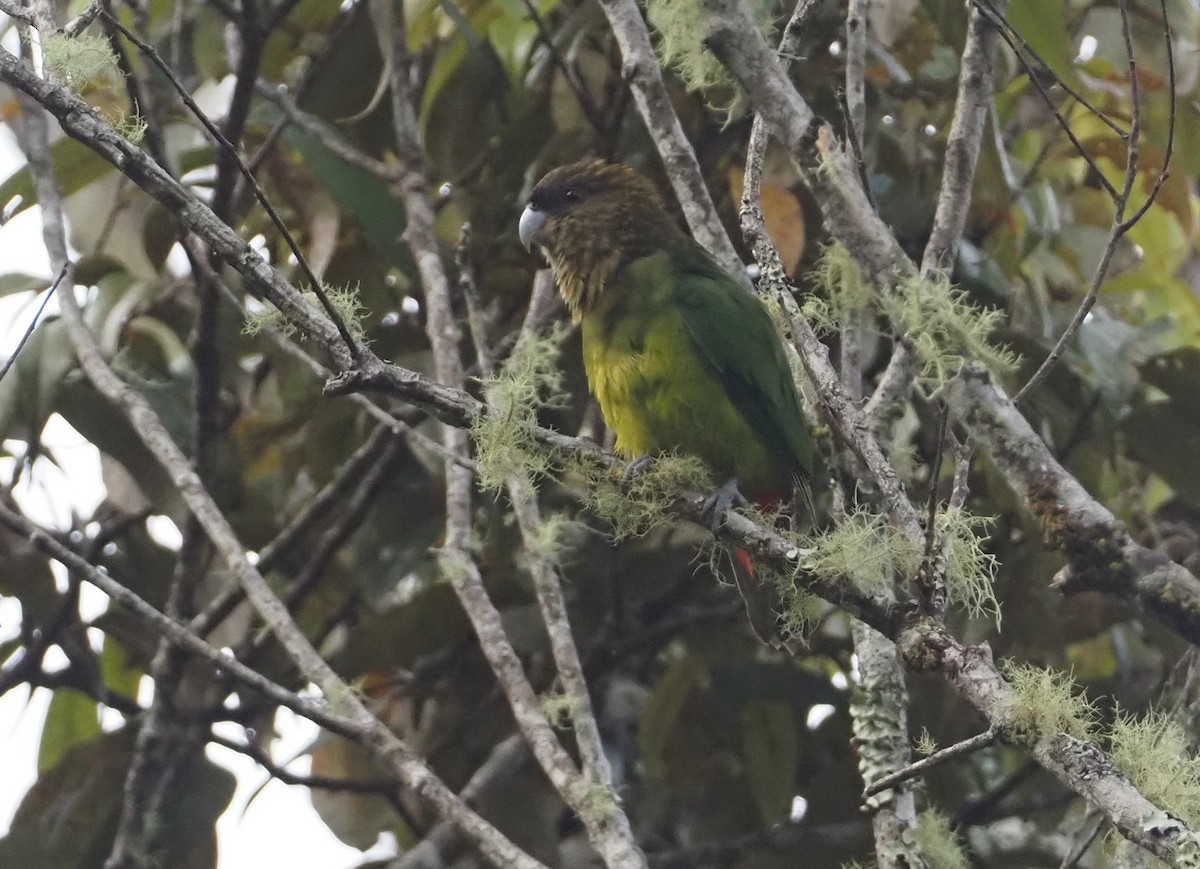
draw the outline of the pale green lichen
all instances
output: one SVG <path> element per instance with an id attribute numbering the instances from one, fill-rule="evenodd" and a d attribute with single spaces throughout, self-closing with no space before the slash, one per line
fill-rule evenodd
<path id="1" fill-rule="evenodd" d="M 786 534 L 795 547 L 796 567 L 792 572 L 776 571 L 764 565 L 758 567 L 758 581 L 775 584 L 781 603 L 780 621 L 785 636 L 802 640 L 818 625 L 829 609 L 829 604 L 803 587 L 804 575 L 817 575 L 829 580 L 842 581 L 869 592 L 879 592 L 887 589 L 896 573 L 908 574 L 919 564 L 920 551 L 904 536 L 895 532 L 883 518 L 865 511 L 856 512 L 838 522 L 831 529 L 815 534 Z M 778 515 L 757 515 L 751 510 L 751 516 L 757 523 L 769 526 L 777 524 Z"/>
<path id="2" fill-rule="evenodd" d="M 622 482 L 610 470 L 584 459 L 571 459 L 571 469 L 583 474 L 587 482 L 584 500 L 590 510 L 611 525 L 613 538 L 619 540 L 642 536 L 671 521 L 670 506 L 685 492 L 708 492 L 713 490 L 712 477 L 700 458 L 675 454 L 668 454 L 657 457 Z"/>
<path id="3" fill-rule="evenodd" d="M 541 698 L 542 711 L 552 726 L 559 729 L 566 729 L 571 727 L 575 716 L 578 710 L 578 705 L 573 697 L 564 693 L 555 693 L 544 694 Z"/>
<path id="4" fill-rule="evenodd" d="M 524 546 L 529 557 L 534 560 L 556 565 L 560 564 L 565 550 L 569 545 L 566 541 L 566 530 L 579 524 L 562 513 L 554 513 L 547 516 L 524 536 Z"/>
<path id="5" fill-rule="evenodd" d="M 823 599 L 803 591 L 794 583 L 783 587 L 781 595 L 782 610 L 780 614 L 780 631 L 784 638 L 804 642 L 820 624 L 830 606 Z"/>
<path id="6" fill-rule="evenodd" d="M 1111 733 L 1112 759 L 1144 796 L 1159 807 L 1182 819 L 1194 828 L 1200 821 L 1200 758 L 1192 753 L 1187 735 L 1182 726 L 1162 712 L 1152 711 L 1140 719 L 1122 711 L 1113 723 Z"/>
<path id="7" fill-rule="evenodd" d="M 927 810 L 920 813 L 913 833 L 920 855 L 930 869 L 969 869 L 969 863 L 963 845 L 953 830 L 949 819 L 935 810 Z"/>
<path id="8" fill-rule="evenodd" d="M 724 66 L 704 44 L 709 34 L 708 18 L 699 0 L 647 0 L 647 18 L 660 37 L 656 49 L 664 66 L 674 68 L 689 89 L 700 90 L 729 84 L 733 81 Z M 761 0 L 751 3 L 752 13 L 765 37 L 771 32 L 773 21 L 773 3 Z"/>
<path id="9" fill-rule="evenodd" d="M 363 320 L 368 311 L 361 303 L 358 285 L 340 287 L 323 284 L 322 289 L 330 304 L 343 322 L 351 335 L 357 341 L 365 341 L 365 329 Z M 247 315 L 242 332 L 249 336 L 256 336 L 264 329 L 270 329 L 290 338 L 298 333 L 298 327 L 276 308 L 270 307 Z M 303 292 L 304 299 L 318 310 L 325 311 L 324 307 L 316 293 L 310 290 Z"/>
<path id="10" fill-rule="evenodd" d="M 1094 731 L 1096 713 L 1093 705 L 1082 693 L 1076 693 L 1074 684 L 1069 674 L 1039 667 L 1029 664 L 1008 661 L 1001 665 L 1001 669 L 1011 686 L 1013 694 L 1000 703 L 997 711 L 999 720 L 1006 724 L 1014 740 L 1031 743 L 1063 732 L 1080 739 L 1089 739 Z"/>
<path id="11" fill-rule="evenodd" d="M 825 246 L 814 268 L 813 274 L 815 283 L 823 292 L 824 296 L 810 295 L 805 299 L 803 311 L 814 327 L 829 333 L 840 332 L 862 312 L 872 308 L 872 295 L 870 286 L 857 263 L 844 245 L 835 242 Z"/>
<path id="12" fill-rule="evenodd" d="M 483 383 L 490 411 L 478 417 L 472 427 L 477 453 L 477 477 L 484 490 L 499 492 L 511 476 L 518 475 L 532 479 L 550 474 L 555 466 L 550 451 L 536 443 L 537 414 L 541 408 L 561 405 L 564 401 L 562 378 L 557 362 L 564 328 L 555 328 L 544 336 L 521 341 L 498 374 Z"/>
<path id="13" fill-rule="evenodd" d="M 946 508 L 937 515 L 937 529 L 945 549 L 947 594 L 951 602 L 964 608 L 974 618 L 992 617 L 999 628 L 1001 617 L 1000 607 L 994 591 L 994 581 L 998 566 L 995 556 L 983 549 L 985 533 L 994 520 L 974 515 L 962 509 Z"/>
<path id="14" fill-rule="evenodd" d="M 117 58 L 107 39 L 98 35 L 86 34 L 75 37 L 55 34 L 45 38 L 42 47 L 44 65 L 49 79 L 74 89 L 99 78 L 118 72 Z"/>
<path id="15" fill-rule="evenodd" d="M 895 574 L 908 575 L 914 572 L 920 561 L 920 549 L 910 538 L 895 531 L 884 518 L 861 509 L 839 521 L 830 529 L 818 534 L 796 538 L 797 549 L 804 554 L 798 565 L 804 571 L 847 581 L 864 590 L 879 591 L 889 586 Z"/>
<path id="16" fill-rule="evenodd" d="M 964 292 L 954 287 L 947 278 L 924 279 L 912 277 L 901 281 L 895 289 L 880 301 L 882 310 L 897 328 L 901 328 L 920 365 L 918 383 L 927 395 L 934 395 L 961 373 L 968 361 L 980 361 L 996 372 L 1011 371 L 1018 359 L 1010 350 L 993 345 L 991 335 L 1004 319 L 1004 311 L 980 309 L 971 303 Z"/>
<path id="17" fill-rule="evenodd" d="M 578 809 L 581 815 L 591 818 L 607 818 L 612 816 L 618 808 L 618 802 L 612 787 L 605 782 L 591 781 L 580 793 L 578 800 Z"/>
<path id="18" fill-rule="evenodd" d="M 914 745 L 913 749 L 914 753 L 923 757 L 927 757 L 935 753 L 938 749 L 937 742 L 927 727 L 923 727 Z"/>
<path id="19" fill-rule="evenodd" d="M 148 129 L 148 123 L 142 118 L 138 116 L 129 116 L 113 118 L 106 115 L 106 119 L 110 122 L 116 132 L 132 143 L 137 144 L 141 143 Z"/>
<path id="20" fill-rule="evenodd" d="M 973 305 L 963 291 L 953 286 L 945 275 L 928 278 L 913 276 L 902 279 L 892 291 L 882 296 L 873 295 L 868 280 L 847 248 L 837 242 L 825 247 L 813 273 L 821 293 L 812 295 L 804 303 L 804 314 L 817 328 L 832 333 L 843 331 L 861 311 L 876 312 L 886 317 L 912 350 L 919 366 L 918 383 L 927 395 L 935 394 L 960 373 L 968 361 L 980 361 L 997 373 L 1013 370 L 1017 360 L 1014 353 L 993 343 L 992 335 L 1004 319 L 1003 311 L 983 309 Z"/>

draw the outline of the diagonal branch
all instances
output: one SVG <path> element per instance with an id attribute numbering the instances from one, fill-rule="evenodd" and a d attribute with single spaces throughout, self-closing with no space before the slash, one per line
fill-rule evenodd
<path id="1" fill-rule="evenodd" d="M 0 503 L 0 524 L 20 535 L 38 549 L 63 564 L 68 570 L 102 591 L 116 603 L 147 623 L 176 646 L 208 662 L 216 671 L 225 673 L 238 683 L 301 715 L 333 733 L 369 746 L 380 744 L 376 729 L 353 709 L 337 709 L 324 702 L 299 695 L 281 686 L 217 648 L 208 644 L 185 626 L 163 614 L 104 571 L 97 568 L 56 540 L 50 534 Z M 450 791 L 424 763 L 406 750 L 393 735 L 388 742 L 401 749 L 390 754 L 388 766 L 398 778 L 431 803 L 442 817 L 454 824 L 498 865 L 532 869 L 547 869 L 515 846 L 470 809 L 464 800 Z"/>
<path id="2" fill-rule="evenodd" d="M 656 145 L 688 225 L 697 241 L 714 254 L 728 272 L 749 289 L 744 266 L 720 221 L 704 180 L 694 151 L 684 132 L 673 106 L 640 9 L 634 0 L 601 0 L 600 5 L 614 33 L 623 61 L 622 72 L 649 133 Z"/>

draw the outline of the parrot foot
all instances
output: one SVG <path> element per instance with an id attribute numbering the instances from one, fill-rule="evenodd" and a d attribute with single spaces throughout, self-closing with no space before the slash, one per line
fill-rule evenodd
<path id="1" fill-rule="evenodd" d="M 631 461 L 625 468 L 621 476 L 621 482 L 626 485 L 637 476 L 644 472 L 653 461 L 654 457 L 650 455 L 643 455 Z"/>
<path id="2" fill-rule="evenodd" d="M 706 499 L 701 509 L 704 516 L 708 519 L 710 530 L 715 533 L 720 527 L 729 508 L 734 505 L 741 506 L 749 506 L 749 503 L 739 490 L 738 480 L 735 476 Z"/>

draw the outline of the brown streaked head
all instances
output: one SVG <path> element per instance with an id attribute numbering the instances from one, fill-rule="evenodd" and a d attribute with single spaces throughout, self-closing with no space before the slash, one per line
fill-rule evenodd
<path id="1" fill-rule="evenodd" d="M 660 249 L 682 233 L 666 210 L 656 189 L 649 180 L 628 166 L 591 159 L 553 169 L 535 185 L 519 223 L 519 238 L 528 249 L 537 244 L 547 255 L 565 299 L 575 316 L 585 313 L 603 291 L 607 280 L 619 266 Z"/>

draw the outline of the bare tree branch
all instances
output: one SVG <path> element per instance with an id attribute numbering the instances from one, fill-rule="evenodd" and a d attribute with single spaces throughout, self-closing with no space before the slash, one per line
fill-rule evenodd
<path id="1" fill-rule="evenodd" d="M 995 731 L 988 730 L 934 753 L 895 772 L 869 783 L 864 791 L 864 796 L 869 797 L 923 774 L 927 770 L 959 757 L 990 746 L 996 741 Z"/>

